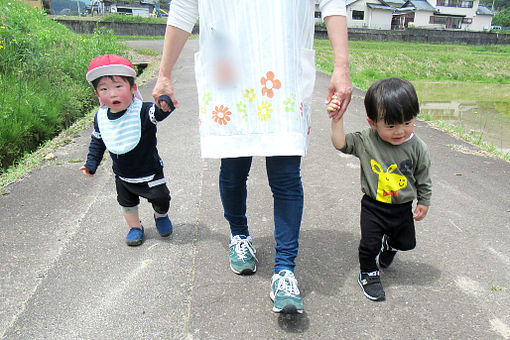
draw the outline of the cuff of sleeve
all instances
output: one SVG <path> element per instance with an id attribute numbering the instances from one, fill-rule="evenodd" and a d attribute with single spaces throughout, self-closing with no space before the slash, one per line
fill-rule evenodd
<path id="1" fill-rule="evenodd" d="M 321 0 L 319 4 L 319 7 L 321 12 L 321 16 L 323 20 L 327 17 L 337 15 L 346 16 L 346 5 L 345 0 Z"/>
<path id="2" fill-rule="evenodd" d="M 169 16 L 167 22 L 167 26 L 173 26 L 183 30 L 189 33 L 191 33 L 193 29 L 194 25 L 194 23 L 192 24 L 188 23 L 184 23 L 179 20 L 173 20 L 173 18 Z"/>
<path id="3" fill-rule="evenodd" d="M 95 174 L 97 170 L 97 167 L 94 167 L 89 164 L 86 163 L 84 166 L 88 169 L 89 169 L 90 174 Z"/>
<path id="4" fill-rule="evenodd" d="M 197 4 L 192 2 L 188 3 L 181 1 L 172 1 L 170 5 L 170 9 L 169 14 L 167 21 L 167 25 L 173 26 L 183 30 L 189 33 L 191 33 L 196 22 L 198 17 L 198 9 Z"/>
<path id="5" fill-rule="evenodd" d="M 346 16 L 346 12 L 347 11 L 338 9 L 339 10 L 335 10 L 324 12 L 321 13 L 322 19 L 323 21 L 326 17 L 331 16 L 338 15 L 342 16 Z"/>

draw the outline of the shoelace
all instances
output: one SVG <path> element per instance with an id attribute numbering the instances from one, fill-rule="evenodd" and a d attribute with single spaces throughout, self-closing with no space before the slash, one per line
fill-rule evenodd
<path id="1" fill-rule="evenodd" d="M 242 239 L 238 236 L 237 235 L 232 238 L 230 245 L 231 246 L 235 244 L 235 250 L 236 254 L 240 259 L 244 261 L 244 260 L 247 256 L 246 255 L 248 251 L 253 257 L 256 261 L 258 261 L 255 255 L 256 250 L 252 247 L 251 242 L 247 239 Z"/>
<path id="2" fill-rule="evenodd" d="M 365 279 L 367 283 L 368 284 L 376 282 L 380 282 L 380 276 L 379 271 L 375 271 L 366 273 L 367 275 L 367 277 Z"/>
<path id="3" fill-rule="evenodd" d="M 294 274 L 288 274 L 286 273 L 285 275 L 280 277 L 278 283 L 277 289 L 276 290 L 275 295 L 280 291 L 284 292 L 284 294 L 288 296 L 299 295 L 300 293 L 299 289 L 298 288 L 297 281 L 293 275 Z"/>

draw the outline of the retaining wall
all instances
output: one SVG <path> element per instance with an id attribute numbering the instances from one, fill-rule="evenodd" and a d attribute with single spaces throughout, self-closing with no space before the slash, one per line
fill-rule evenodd
<path id="1" fill-rule="evenodd" d="M 364 40 L 387 41 L 403 41 L 427 43 L 441 43 L 456 44 L 479 45 L 504 44 L 510 44 L 510 34 L 506 34 L 483 32 L 457 31 L 449 30 L 408 29 L 404 30 L 380 30 L 358 29 L 352 28 L 348 30 L 349 34 L 349 40 Z M 327 38 L 327 34 L 324 29 L 316 28 L 316 38 Z"/>
<path id="2" fill-rule="evenodd" d="M 446 43 L 476 45 L 503 44 L 510 44 L 510 34 L 505 34 L 482 32 L 456 31 L 418 29 L 394 30 L 383 30 L 357 29 L 351 28 L 349 31 L 349 40 L 402 41 L 432 43 Z M 58 22 L 68 27 L 78 33 L 93 33 L 96 27 L 104 27 L 112 30 L 119 35 L 127 35 L 164 36 L 167 24 L 135 23 L 109 22 L 102 22 L 78 20 L 64 20 L 54 19 Z M 327 38 L 327 33 L 324 28 L 316 27 L 316 38 Z M 194 27 L 193 33 L 198 33 L 198 27 Z"/>
<path id="3" fill-rule="evenodd" d="M 135 23 L 113 22 L 104 22 L 80 20 L 69 20 L 53 19 L 56 21 L 68 27 L 77 33 L 84 34 L 92 34 L 97 27 L 103 27 L 109 30 L 113 30 L 116 34 L 121 35 L 135 36 L 139 35 L 148 36 L 165 36 L 166 24 L 150 23 Z M 193 33 L 198 33 L 198 29 L 196 26 Z"/>

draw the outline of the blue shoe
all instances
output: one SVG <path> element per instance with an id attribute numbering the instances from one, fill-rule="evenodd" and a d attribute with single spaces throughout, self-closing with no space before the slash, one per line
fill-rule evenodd
<path id="1" fill-rule="evenodd" d="M 273 310 L 275 312 L 280 312 L 290 314 L 303 313 L 303 302 L 300 296 L 300 292 L 298 288 L 297 282 L 292 271 L 287 270 L 283 270 L 278 273 L 276 273 L 272 276 L 270 298 L 274 301 Z"/>
<path id="2" fill-rule="evenodd" d="M 164 216 L 166 217 L 158 217 L 160 218 L 154 217 L 157 230 L 161 237 L 166 237 L 173 233 L 173 227 L 171 222 L 168 216 Z"/>
<path id="3" fill-rule="evenodd" d="M 143 241 L 144 229 L 142 225 L 141 229 L 137 228 L 131 228 L 129 232 L 126 237 L 126 241 L 127 245 L 132 246 L 136 246 L 141 245 Z"/>
<path id="4" fill-rule="evenodd" d="M 257 260 L 255 256 L 256 251 L 252 244 L 252 239 L 250 236 L 243 238 L 244 236 L 237 235 L 235 236 L 230 236 L 229 253 L 230 269 L 235 273 L 241 275 L 247 275 L 255 273 L 257 268 L 256 263 Z"/>

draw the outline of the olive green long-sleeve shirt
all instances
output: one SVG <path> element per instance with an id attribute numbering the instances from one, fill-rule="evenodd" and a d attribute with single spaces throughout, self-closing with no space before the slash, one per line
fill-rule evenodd
<path id="1" fill-rule="evenodd" d="M 376 200 L 384 203 L 397 204 L 405 203 L 417 199 L 418 204 L 427 206 L 431 204 L 432 184 L 430 173 L 431 164 L 427 145 L 414 133 L 409 140 L 400 145 L 395 146 L 380 139 L 376 131 L 372 129 L 367 129 L 362 131 L 346 134 L 346 144 L 340 151 L 347 154 L 352 154 L 360 159 L 361 171 L 361 188 L 363 193 Z"/>

